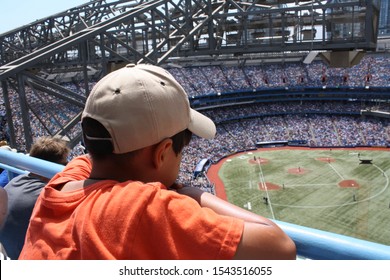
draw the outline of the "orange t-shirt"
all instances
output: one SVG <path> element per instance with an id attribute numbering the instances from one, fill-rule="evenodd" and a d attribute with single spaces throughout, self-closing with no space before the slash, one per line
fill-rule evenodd
<path id="1" fill-rule="evenodd" d="M 145 183 L 134 181 L 129 181 L 122 183 L 110 180 L 105 180 L 88 186 L 83 189 L 67 192 L 58 191 L 55 187 L 62 186 L 65 182 L 88 179 L 91 168 L 91 163 L 85 155 L 75 159 L 67 165 L 63 171 L 55 175 L 41 193 L 34 209 L 26 236 L 25 245 L 18 259 L 174 259 L 231 259 L 234 255 L 243 231 L 243 221 L 235 218 L 219 215 L 207 208 L 202 208 L 196 201 L 191 198 L 166 189 L 161 183 Z"/>

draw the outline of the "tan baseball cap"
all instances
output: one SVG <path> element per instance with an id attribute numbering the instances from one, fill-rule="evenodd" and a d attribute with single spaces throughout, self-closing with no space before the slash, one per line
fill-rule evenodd
<path id="1" fill-rule="evenodd" d="M 142 64 L 136 65 L 130 64 L 125 67 L 110 73 L 100 80 L 93 88 L 86 102 L 85 108 L 82 114 L 82 118 L 89 117 L 99 121 L 110 133 L 114 149 L 113 153 L 120 154 L 130 152 L 155 144 L 184 130 L 188 129 L 196 135 L 203 138 L 211 139 L 215 136 L 216 128 L 212 120 L 191 108 L 185 91 L 169 72 L 162 68 L 157 66 Z M 103 139 L 86 136 L 89 140 L 101 140 Z"/>

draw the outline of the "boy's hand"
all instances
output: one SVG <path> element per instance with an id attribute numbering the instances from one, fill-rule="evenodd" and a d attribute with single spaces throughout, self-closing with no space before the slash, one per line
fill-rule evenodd
<path id="1" fill-rule="evenodd" d="M 185 185 L 181 183 L 176 183 L 176 182 L 168 188 L 168 190 L 172 190 L 175 191 L 179 190 L 185 187 Z"/>

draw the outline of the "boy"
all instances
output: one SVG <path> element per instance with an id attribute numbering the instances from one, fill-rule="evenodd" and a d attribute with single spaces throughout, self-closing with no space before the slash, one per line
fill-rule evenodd
<path id="1" fill-rule="evenodd" d="M 179 170 L 183 147 L 189 143 L 192 134 L 209 139 L 214 137 L 216 130 L 215 125 L 210 119 L 190 108 L 187 96 L 183 89 L 169 73 L 160 67 L 148 65 L 129 65 L 109 74 L 96 84 L 87 100 L 82 116 L 82 125 L 84 141 L 89 154 L 75 159 L 68 164 L 63 171 L 53 177 L 41 194 L 34 211 L 20 259 L 239 259 L 295 259 L 295 244 L 278 226 L 269 220 L 235 206 L 197 188 L 186 187 L 175 183 Z"/>

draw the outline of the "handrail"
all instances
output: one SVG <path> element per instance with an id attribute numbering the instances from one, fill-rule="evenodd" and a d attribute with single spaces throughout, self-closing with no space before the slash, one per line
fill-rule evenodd
<path id="1" fill-rule="evenodd" d="M 390 246 L 363 240 L 342 235 L 279 221 L 274 221 L 295 241 L 298 256 L 305 258 L 317 260 L 390 260 Z M 31 157 L 27 155 L 0 149 L 0 163 L 3 168 L 8 166 L 19 169 L 20 173 L 31 172 L 50 178 L 55 174 L 63 169 L 62 165 L 57 164 Z"/>
<path id="2" fill-rule="evenodd" d="M 296 245 L 298 255 L 309 259 L 318 260 L 390 260 L 390 246 L 385 245 L 351 237 L 320 230 L 279 221 L 275 221 L 294 241 Z"/>
<path id="3" fill-rule="evenodd" d="M 64 166 L 59 164 L 32 157 L 22 153 L 17 153 L 3 149 L 0 149 L 0 158 L 1 168 L 9 170 L 7 166 L 15 168 L 12 171 L 19 174 L 27 172 L 32 172 L 39 175 L 49 178 L 53 177 L 53 176 L 64 168 Z"/>

